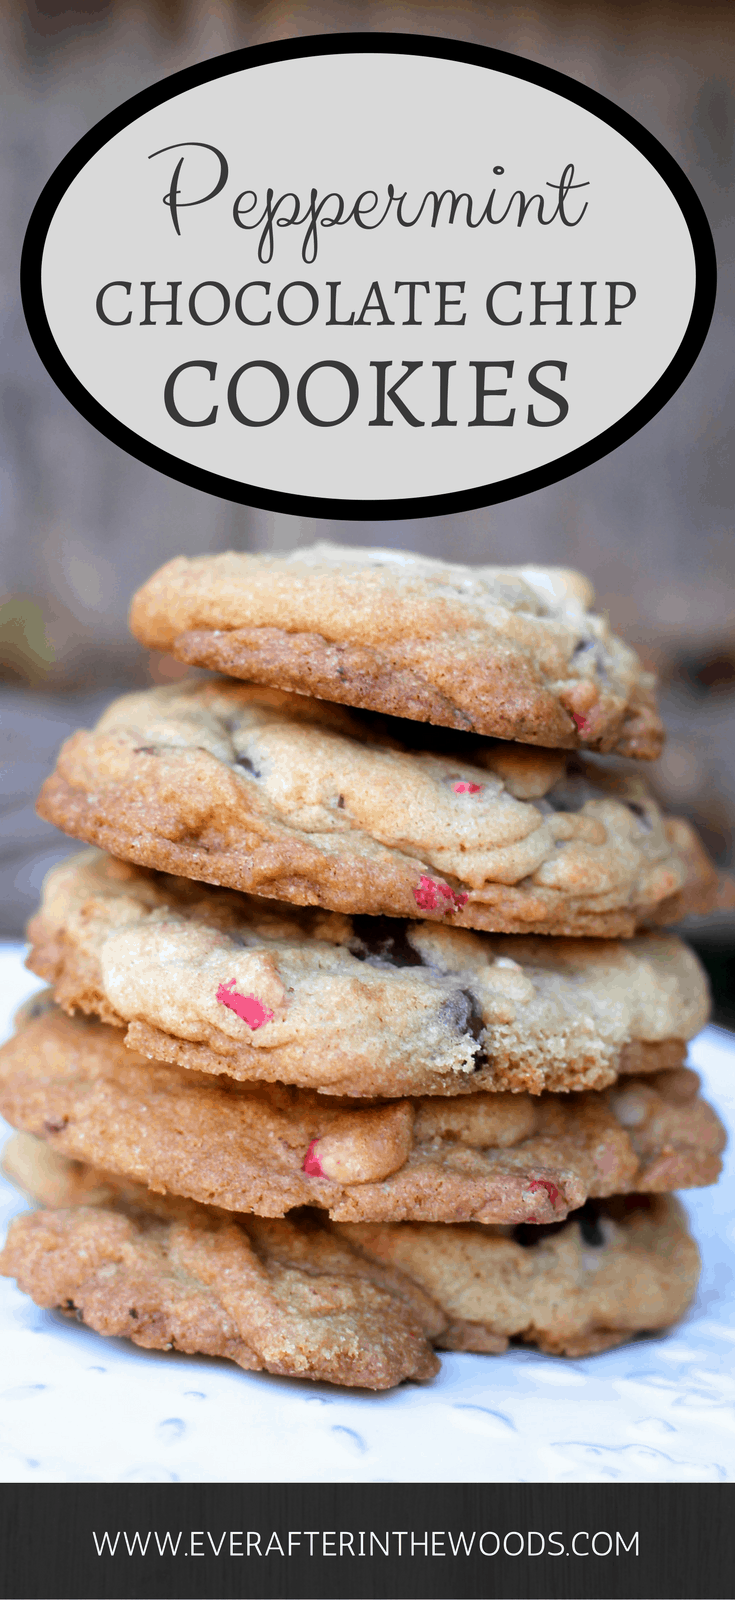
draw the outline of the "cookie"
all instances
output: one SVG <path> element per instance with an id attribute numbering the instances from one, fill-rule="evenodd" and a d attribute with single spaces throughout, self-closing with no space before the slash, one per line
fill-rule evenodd
<path id="1" fill-rule="evenodd" d="M 716 876 L 687 823 L 667 824 L 640 778 L 607 771 L 598 761 L 516 746 L 475 741 L 466 759 L 452 750 L 411 751 L 361 713 L 273 690 L 218 679 L 190 682 L 125 697 L 108 708 L 94 732 L 77 732 L 63 747 L 55 770 L 42 787 L 37 810 L 65 831 L 138 864 L 287 901 L 341 911 L 426 918 L 489 931 L 629 937 L 643 921 L 667 919 L 715 894 Z"/>
<path id="2" fill-rule="evenodd" d="M 131 1188 L 114 1195 L 115 1181 L 92 1169 L 83 1174 L 54 1152 L 44 1161 L 24 1150 L 13 1156 L 27 1189 L 51 1183 L 69 1209 L 42 1210 L 13 1220 L 0 1265 L 39 1304 L 64 1310 L 100 1332 L 129 1338 L 146 1347 L 225 1355 L 242 1366 L 377 1388 L 386 1388 L 406 1377 L 430 1377 L 437 1368 L 429 1347 L 500 1354 L 514 1338 L 552 1353 L 584 1356 L 616 1345 L 637 1333 L 666 1329 L 682 1315 L 695 1292 L 700 1261 L 679 1203 L 671 1196 L 636 1196 L 591 1203 L 564 1223 L 543 1227 L 440 1226 L 424 1223 L 330 1224 L 307 1210 L 286 1221 L 228 1217 L 213 1209 Z M 100 1206 L 76 1204 L 80 1182 L 107 1198 Z"/>
<path id="3" fill-rule="evenodd" d="M 544 1223 L 562 1219 L 588 1198 L 637 1191 L 663 1191 L 715 1182 L 726 1135 L 712 1109 L 698 1097 L 697 1075 L 682 1068 L 630 1080 L 618 1089 L 573 1095 L 478 1094 L 468 1099 L 415 1098 L 363 1104 L 280 1085 L 241 1084 L 146 1060 L 125 1048 L 120 1032 L 94 1020 L 67 1017 L 55 1007 L 33 1020 L 0 1049 L 0 1112 L 12 1125 L 44 1138 L 63 1154 L 148 1186 L 228 1210 L 277 1217 L 305 1204 L 323 1209 L 335 1220 Z"/>
<path id="4" fill-rule="evenodd" d="M 142 1186 L 64 1156 L 45 1140 L 26 1133 L 15 1133 L 3 1146 L 0 1166 L 3 1176 L 35 1204 L 48 1208 L 102 1204 L 137 1197 L 139 1203 L 147 1193 Z"/>
<path id="5" fill-rule="evenodd" d="M 581 575 L 561 569 L 459 566 L 400 551 L 347 548 L 324 543 L 278 556 L 229 553 L 173 560 L 156 573 L 134 597 L 130 615 L 131 631 L 149 648 L 173 653 L 179 659 L 248 680 L 325 699 L 524 743 L 566 749 L 581 747 L 650 759 L 659 755 L 665 734 L 655 706 L 653 677 L 643 671 L 637 655 L 612 634 L 605 618 L 591 612 L 593 588 Z"/>
<path id="6" fill-rule="evenodd" d="M 29 926 L 31 969 L 55 985 L 56 998 L 67 1011 L 81 1010 L 125 1028 L 128 1045 L 155 1059 L 240 1079 L 278 1081 L 349 1095 L 457 1094 L 486 1089 L 524 1090 L 602 1088 L 622 1072 L 656 1070 L 682 1063 L 686 1043 L 708 1020 L 707 978 L 693 953 L 673 936 L 648 933 L 626 943 L 482 934 L 429 923 L 343 915 L 289 906 L 152 872 L 91 851 L 66 860 L 46 877 L 42 909 Z"/>
<path id="7" fill-rule="evenodd" d="M 683 1314 L 695 1294 L 700 1268 L 699 1253 L 687 1230 L 685 1213 L 674 1196 L 629 1196 L 594 1202 L 559 1226 L 533 1228 L 522 1225 L 509 1237 L 501 1231 L 476 1224 L 451 1228 L 428 1224 L 337 1225 L 340 1233 L 371 1259 L 404 1271 L 438 1302 L 448 1319 L 448 1327 L 434 1341 L 440 1348 L 470 1351 L 501 1350 L 508 1339 L 521 1339 L 552 1355 L 585 1356 L 618 1345 L 636 1333 L 667 1328 Z"/>
<path id="8" fill-rule="evenodd" d="M 431 1300 L 404 1275 L 384 1268 L 309 1219 L 273 1222 L 252 1217 L 235 1222 L 199 1207 L 170 1206 L 164 1218 L 146 1198 L 145 1208 L 123 1205 L 37 1211 L 14 1219 L 0 1261 L 0 1272 L 12 1277 L 38 1304 L 67 1312 L 102 1334 L 126 1337 L 142 1347 L 226 1357 L 244 1368 L 378 1390 L 390 1388 L 407 1378 L 428 1379 L 439 1369 L 430 1340 L 446 1321 Z"/>

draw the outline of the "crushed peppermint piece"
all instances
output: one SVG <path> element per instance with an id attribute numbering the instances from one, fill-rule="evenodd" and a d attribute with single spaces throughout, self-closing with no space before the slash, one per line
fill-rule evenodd
<path id="1" fill-rule="evenodd" d="M 235 980 L 231 979 L 228 984 L 220 984 L 216 996 L 217 1000 L 233 1011 L 255 1031 L 265 1024 L 273 1020 L 275 1014 L 253 995 L 242 995 L 234 989 Z"/>
<path id="2" fill-rule="evenodd" d="M 413 890 L 414 897 L 419 908 L 425 910 L 445 909 L 442 905 L 442 900 L 451 902 L 447 910 L 454 910 L 463 906 L 467 901 L 469 897 L 467 893 L 458 893 L 447 884 L 433 880 L 422 874 L 418 887 Z"/>
<path id="3" fill-rule="evenodd" d="M 308 1175 L 323 1178 L 327 1176 L 322 1167 L 316 1148 L 319 1140 L 315 1138 L 309 1145 L 303 1164 L 302 1170 Z"/>
<path id="4" fill-rule="evenodd" d="M 583 734 L 587 726 L 587 718 L 584 716 L 574 712 L 572 712 L 572 717 L 579 733 Z"/>
<path id="5" fill-rule="evenodd" d="M 546 1193 L 551 1201 L 551 1205 L 556 1205 L 557 1200 L 559 1200 L 559 1190 L 556 1185 L 551 1183 L 551 1178 L 532 1178 L 528 1187 L 528 1192 L 533 1195 L 537 1189 L 546 1189 Z M 527 1221 L 533 1221 L 532 1217 Z"/>
<path id="6" fill-rule="evenodd" d="M 481 792 L 483 786 L 479 784 L 467 781 L 461 781 L 453 784 L 452 787 L 455 793 L 460 794 L 476 794 Z"/>

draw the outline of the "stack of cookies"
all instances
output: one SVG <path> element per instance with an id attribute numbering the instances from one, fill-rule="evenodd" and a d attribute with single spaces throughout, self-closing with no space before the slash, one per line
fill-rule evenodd
<path id="1" fill-rule="evenodd" d="M 673 1190 L 715 1181 L 724 1131 L 684 1062 L 687 1042 L 707 1020 L 706 980 L 692 951 L 662 927 L 717 900 L 718 879 L 688 824 L 663 817 L 639 770 L 663 741 L 650 678 L 591 606 L 591 590 L 578 574 L 533 568 L 464 568 L 406 554 L 322 546 L 280 557 L 231 554 L 170 562 L 134 597 L 131 629 L 148 648 L 215 671 L 117 700 L 94 730 L 73 735 L 40 794 L 40 814 L 92 847 L 53 870 L 31 929 L 30 967 L 53 986 L 23 1011 L 15 1037 L 0 1051 L 0 1110 L 20 1132 L 6 1152 L 6 1169 L 39 1206 L 13 1222 L 1 1265 L 37 1301 L 145 1346 L 227 1356 L 242 1366 L 380 1389 L 437 1371 L 436 1348 L 499 1353 L 515 1338 L 557 1354 L 585 1355 L 674 1322 L 692 1299 L 699 1257 Z"/>

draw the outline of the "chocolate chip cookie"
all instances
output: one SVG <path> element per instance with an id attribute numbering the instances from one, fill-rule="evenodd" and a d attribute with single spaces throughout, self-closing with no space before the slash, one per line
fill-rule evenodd
<path id="1" fill-rule="evenodd" d="M 708 1020 L 706 977 L 693 952 L 671 935 L 647 934 L 626 942 L 481 934 L 420 921 L 345 915 L 286 905 L 161 874 L 90 851 L 61 863 L 47 878 L 42 908 L 29 927 L 31 969 L 54 984 L 57 999 L 70 1013 L 80 1009 L 126 1030 L 126 1043 L 150 1058 L 246 1080 L 280 1081 L 347 1095 L 466 1094 L 484 1090 L 598 1089 L 612 1082 L 619 1073 L 653 1071 L 682 1064 L 686 1043 Z"/>
<path id="2" fill-rule="evenodd" d="M 717 892 L 717 877 L 687 823 L 666 821 L 640 777 L 610 771 L 598 760 L 484 740 L 443 749 L 413 750 L 365 715 L 302 697 L 214 678 L 127 696 L 110 706 L 93 732 L 78 732 L 66 743 L 38 801 L 40 814 L 69 833 L 142 865 L 279 899 L 341 911 L 425 918 L 489 931 L 627 937 L 643 922 L 673 920 L 685 910 L 707 905 Z"/>
<path id="3" fill-rule="evenodd" d="M 277 556 L 230 553 L 172 560 L 154 575 L 134 597 L 130 618 L 132 631 L 148 648 L 171 652 L 180 659 L 259 683 L 293 690 L 320 698 L 535 745 L 570 749 L 580 747 L 651 759 L 659 755 L 664 731 L 655 706 L 653 677 L 643 671 L 637 655 L 612 634 L 605 618 L 592 612 L 593 588 L 580 574 L 553 568 L 460 566 L 400 551 L 347 548 L 324 543 Z"/>
<path id="4" fill-rule="evenodd" d="M 151 1187 L 230 1210 L 278 1217 L 303 1204 L 323 1208 L 336 1220 L 546 1223 L 563 1218 L 588 1198 L 637 1191 L 663 1191 L 715 1182 L 726 1135 L 713 1110 L 699 1098 L 697 1074 L 682 1068 L 633 1079 L 606 1091 L 572 1095 L 478 1094 L 468 1099 L 417 1098 L 361 1103 L 279 1085 L 238 1084 L 226 1077 L 213 1078 L 144 1059 L 125 1048 L 119 1031 L 91 1019 L 67 1017 L 55 1007 L 30 1021 L 0 1049 L 0 1112 L 12 1125 L 46 1139 L 63 1154 Z"/>
<path id="5" fill-rule="evenodd" d="M 104 1204 L 77 1205 L 80 1176 L 68 1162 L 70 1209 L 42 1210 L 15 1218 L 11 1225 L 0 1268 L 40 1305 L 58 1308 L 104 1334 L 127 1337 L 145 1347 L 224 1355 L 243 1367 L 382 1389 L 408 1378 L 429 1378 L 438 1368 L 431 1348 L 500 1353 L 513 1337 L 555 1354 L 582 1356 L 615 1346 L 638 1332 L 665 1329 L 683 1314 L 695 1291 L 700 1262 L 680 1205 L 671 1196 L 636 1196 L 591 1203 L 564 1223 L 543 1227 L 436 1226 L 429 1224 L 335 1224 L 305 1210 L 286 1220 L 226 1216 L 209 1207 L 129 1188 L 116 1194 L 103 1173 L 86 1173 L 87 1194 L 107 1192 Z M 28 1188 L 40 1181 L 44 1163 L 21 1152 L 14 1165 Z M 53 1154 L 55 1192 L 64 1188 L 63 1158 Z"/>
<path id="6" fill-rule="evenodd" d="M 407 1378 L 426 1379 L 435 1375 L 439 1364 L 430 1342 L 446 1321 L 433 1301 L 402 1273 L 383 1267 L 307 1217 L 297 1222 L 244 1218 L 235 1222 L 201 1207 L 147 1197 L 141 1203 L 38 1211 L 14 1219 L 0 1261 L 0 1269 L 41 1305 L 58 1308 L 103 1334 L 126 1337 L 142 1347 L 226 1357 L 243 1368 L 378 1390 L 389 1388 Z"/>

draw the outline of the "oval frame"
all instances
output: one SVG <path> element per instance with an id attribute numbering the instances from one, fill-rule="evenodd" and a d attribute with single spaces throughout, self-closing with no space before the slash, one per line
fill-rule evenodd
<path id="1" fill-rule="evenodd" d="M 57 167 L 41 193 L 28 224 L 21 256 L 21 292 L 24 314 L 35 347 L 50 376 L 75 409 L 100 432 L 128 454 L 169 477 L 221 499 L 292 515 L 350 520 L 394 520 L 467 511 L 513 499 L 543 489 L 593 464 L 629 439 L 659 412 L 680 386 L 698 357 L 711 323 L 716 297 L 717 273 L 714 240 L 702 205 L 687 175 L 659 141 L 634 118 L 603 95 L 544 65 L 497 49 L 446 38 L 409 34 L 373 32 L 311 36 L 237 50 L 185 69 L 131 97 L 84 135 Z M 667 368 L 647 394 L 620 419 L 591 440 L 546 464 L 492 484 L 435 495 L 376 500 L 344 500 L 293 494 L 242 483 L 187 462 L 141 437 L 110 413 L 81 383 L 59 350 L 46 317 L 41 279 L 43 252 L 51 221 L 68 187 L 93 155 L 138 117 L 179 94 L 233 73 L 286 60 L 350 53 L 413 55 L 457 61 L 522 79 L 560 95 L 600 119 L 632 144 L 657 172 L 672 193 L 687 224 L 695 259 L 695 294 L 687 329 Z"/>

